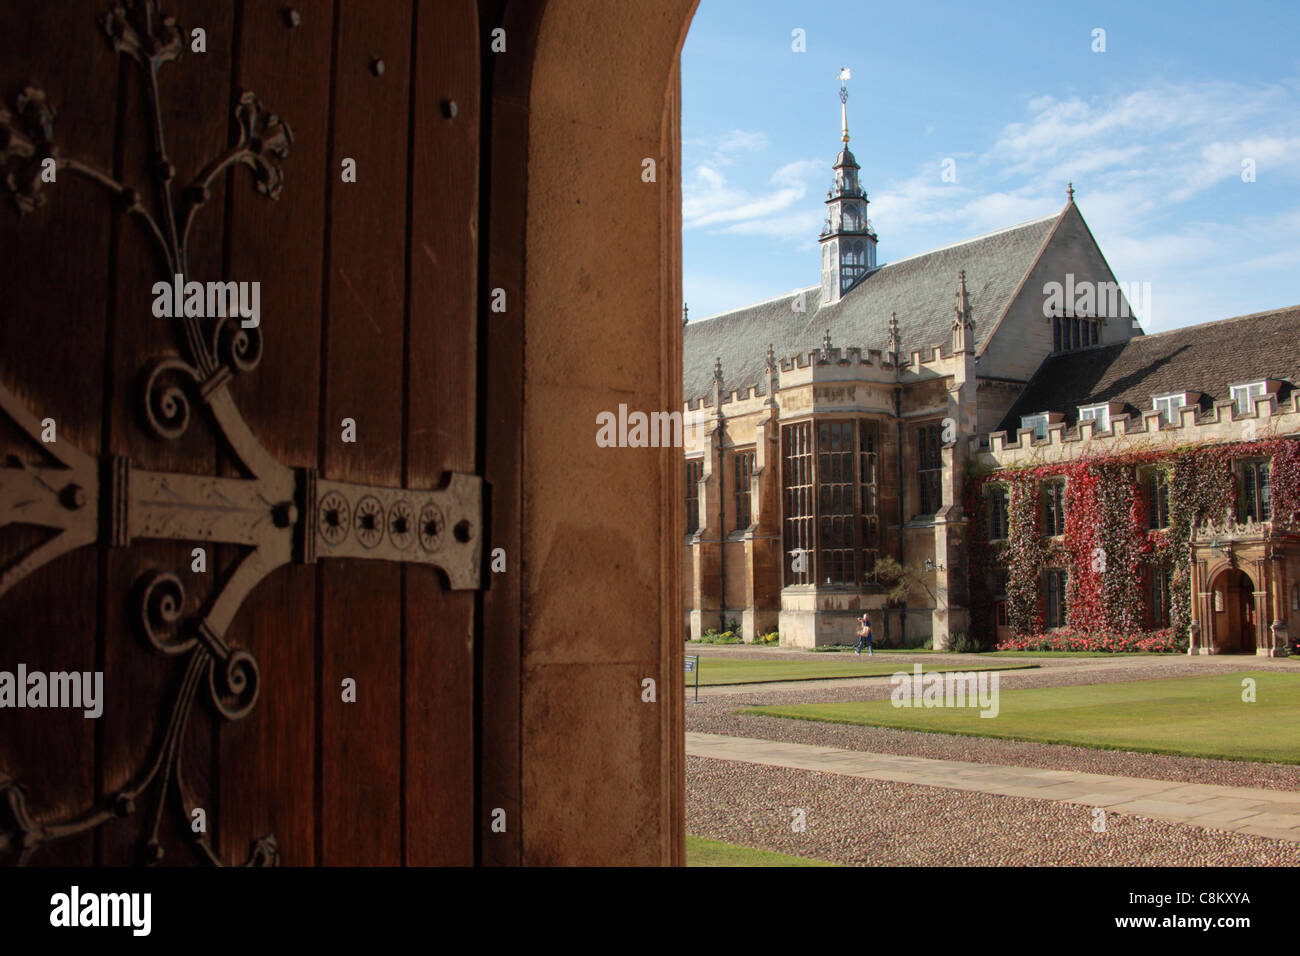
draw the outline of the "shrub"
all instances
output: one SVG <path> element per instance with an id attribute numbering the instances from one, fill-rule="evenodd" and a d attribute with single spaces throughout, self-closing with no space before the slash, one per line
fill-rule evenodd
<path id="1" fill-rule="evenodd" d="M 948 650 L 953 653 L 976 653 L 984 650 L 975 636 L 964 631 L 950 635 Z"/>
<path id="2" fill-rule="evenodd" d="M 706 644 L 736 644 L 743 643 L 743 640 L 739 633 L 729 629 L 729 630 L 721 632 L 711 628 L 705 631 L 701 636 L 699 643 Z"/>
<path id="3" fill-rule="evenodd" d="M 779 641 L 779 632 L 774 630 L 766 634 L 756 636 L 754 643 L 757 645 L 776 645 Z"/>
<path id="4" fill-rule="evenodd" d="M 997 644 L 997 650 L 1034 651 L 1094 651 L 1112 653 L 1176 653 L 1187 649 L 1186 639 L 1178 640 L 1172 628 L 1150 631 L 1123 632 L 1102 630 L 1086 631 L 1070 628 L 1063 628 L 1052 632 L 1029 635 L 1019 635 Z"/>

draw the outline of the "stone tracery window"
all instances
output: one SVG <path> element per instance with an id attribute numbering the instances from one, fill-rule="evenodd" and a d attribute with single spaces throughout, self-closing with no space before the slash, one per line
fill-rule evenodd
<path id="1" fill-rule="evenodd" d="M 845 241 L 841 261 L 841 292 L 845 291 L 861 276 L 866 272 L 867 267 L 866 246 L 862 240 Z"/>
<path id="2" fill-rule="evenodd" d="M 785 585 L 808 584 L 815 580 L 815 556 L 814 552 L 815 512 L 813 470 L 812 422 L 802 422 L 782 428 L 784 544 L 783 564 Z"/>
<path id="3" fill-rule="evenodd" d="M 1267 521 L 1271 519 L 1271 493 L 1268 461 L 1250 461 L 1241 463 L 1240 504 L 1239 510 L 1242 520 Z"/>
<path id="4" fill-rule="evenodd" d="M 1159 469 L 1153 469 L 1147 474 L 1146 489 L 1146 498 L 1148 513 L 1148 528 L 1152 530 L 1167 528 L 1169 524 L 1169 491 L 1168 476 Z"/>
<path id="5" fill-rule="evenodd" d="M 1050 569 L 1046 571 L 1044 584 L 1045 590 L 1044 600 L 1045 626 L 1049 628 L 1065 627 L 1067 617 L 1066 594 L 1066 588 L 1068 580 L 1068 572 L 1060 569 Z"/>
<path id="6" fill-rule="evenodd" d="M 1007 539 L 1009 523 L 1008 517 L 1009 501 L 1009 490 L 1003 485 L 993 485 L 988 493 L 989 512 L 988 517 L 988 539 L 992 541 Z"/>
<path id="7" fill-rule="evenodd" d="M 782 485 L 784 548 L 784 581 L 786 585 L 818 583 L 822 585 L 859 586 L 874 568 L 878 542 L 877 519 L 878 426 L 873 422 L 843 420 L 816 423 L 802 422 L 782 427 Z M 805 561 L 796 563 L 796 552 L 801 552 Z"/>
<path id="8" fill-rule="evenodd" d="M 694 534 L 699 528 L 699 496 L 698 483 L 703 473 L 703 458 L 686 460 L 686 484 L 685 495 L 686 517 L 686 534 Z"/>
<path id="9" fill-rule="evenodd" d="M 741 451 L 733 454 L 735 530 L 742 531 L 748 528 L 751 523 L 751 479 L 753 472 L 755 456 L 755 451 Z"/>
<path id="10" fill-rule="evenodd" d="M 1043 489 L 1044 507 L 1044 533 L 1048 538 L 1065 534 L 1065 483 L 1061 481 L 1046 482 Z"/>
<path id="11" fill-rule="evenodd" d="M 942 505 L 941 483 L 942 469 L 941 442 L 941 424 L 920 426 L 917 431 L 918 446 L 919 515 L 934 515 Z"/>
<path id="12" fill-rule="evenodd" d="M 1148 599 L 1150 608 L 1152 625 L 1156 628 L 1162 628 L 1170 625 L 1172 571 L 1166 567 L 1157 567 L 1151 573 Z"/>

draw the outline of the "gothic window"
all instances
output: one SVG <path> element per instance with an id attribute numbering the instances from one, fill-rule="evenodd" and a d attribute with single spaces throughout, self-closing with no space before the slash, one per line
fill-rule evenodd
<path id="1" fill-rule="evenodd" d="M 1065 484 L 1059 481 L 1045 483 L 1044 490 L 1044 532 L 1048 538 L 1063 535 L 1065 530 L 1064 497 Z"/>
<path id="2" fill-rule="evenodd" d="M 813 499 L 813 454 L 811 421 L 783 427 L 782 434 L 784 517 L 784 578 L 786 585 L 806 584 L 814 582 L 814 540 L 815 503 Z M 803 569 L 796 572 L 795 566 Z"/>
<path id="3" fill-rule="evenodd" d="M 782 429 L 785 585 L 813 583 L 848 586 L 859 585 L 874 568 L 877 543 L 878 426 L 875 422 L 846 421 L 789 424 Z M 795 571 L 793 550 L 807 551 L 800 564 L 807 572 Z"/>
<path id="4" fill-rule="evenodd" d="M 841 292 L 846 291 L 866 270 L 866 255 L 864 242 L 860 240 L 854 240 L 849 242 L 845 242 L 842 255 L 841 282 Z"/>
<path id="5" fill-rule="evenodd" d="M 735 529 L 739 531 L 747 529 L 751 523 L 751 477 L 753 472 L 755 451 L 742 451 L 733 455 Z"/>
<path id="6" fill-rule="evenodd" d="M 1068 576 L 1066 571 L 1058 569 L 1048 569 L 1045 574 L 1045 598 L 1044 602 L 1045 618 L 1045 626 L 1049 628 L 1065 627 L 1067 614 L 1066 601 L 1066 587 Z"/>
<path id="7" fill-rule="evenodd" d="M 1268 461 L 1252 461 L 1241 464 L 1240 503 L 1239 510 L 1243 520 L 1268 521 L 1271 517 L 1271 494 Z"/>
<path id="8" fill-rule="evenodd" d="M 999 568 L 994 577 L 993 590 L 996 626 L 1000 628 L 1008 626 L 1006 603 L 1006 598 L 1009 574 L 1006 568 Z"/>
<path id="9" fill-rule="evenodd" d="M 1100 343 L 1100 321 L 1092 318 L 1069 316 L 1052 316 L 1053 352 L 1072 351 Z"/>
<path id="10" fill-rule="evenodd" d="M 862 573 L 864 577 L 873 575 L 878 554 L 878 459 L 877 455 L 878 439 L 878 425 L 874 422 L 861 421 L 859 425 L 859 447 L 858 451 L 861 523 Z"/>
<path id="11" fill-rule="evenodd" d="M 941 485 L 942 463 L 940 448 L 941 425 L 936 424 L 918 427 L 918 451 L 919 515 L 934 515 L 942 505 Z"/>
<path id="12" fill-rule="evenodd" d="M 1008 489 L 1001 485 L 994 485 L 988 495 L 989 512 L 988 525 L 988 540 L 999 540 L 1006 539 L 1008 535 L 1008 508 L 1009 504 Z"/>
<path id="13" fill-rule="evenodd" d="M 686 486 L 685 493 L 686 515 L 686 532 L 691 535 L 699 529 L 699 496 L 698 483 L 702 475 L 703 467 L 703 459 L 691 459 L 686 461 Z"/>
<path id="14" fill-rule="evenodd" d="M 835 422 L 818 424 L 819 554 L 818 580 L 826 584 L 857 584 L 856 563 L 857 544 L 854 491 L 855 476 L 854 459 L 854 422 Z"/>
<path id="15" fill-rule="evenodd" d="M 1157 469 L 1153 469 L 1147 474 L 1146 487 L 1146 493 L 1148 517 L 1148 528 L 1152 530 L 1167 528 L 1169 524 L 1169 491 L 1168 476 L 1163 472 Z"/>
<path id="16" fill-rule="evenodd" d="M 1158 567 L 1151 572 L 1148 598 L 1152 624 L 1156 628 L 1162 628 L 1170 625 L 1170 594 L 1172 573 L 1168 568 Z"/>

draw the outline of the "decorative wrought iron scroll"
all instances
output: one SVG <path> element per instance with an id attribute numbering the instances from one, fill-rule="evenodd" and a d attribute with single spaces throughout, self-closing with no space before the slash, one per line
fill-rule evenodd
<path id="1" fill-rule="evenodd" d="M 188 430 L 192 407 L 201 406 L 246 473 L 246 479 L 136 470 L 120 456 L 93 457 L 63 441 L 42 445 L 39 419 L 0 382 L 0 410 L 58 463 L 46 468 L 12 459 L 0 472 L 0 525 L 32 525 L 55 533 L 0 571 L 0 598 L 34 570 L 79 547 L 125 547 L 138 537 L 229 544 L 247 549 L 193 618 L 184 619 L 185 595 L 179 576 L 156 568 L 139 577 L 133 601 L 140 630 L 156 651 L 189 659 L 161 743 L 151 763 L 133 782 L 74 819 L 50 824 L 32 819 L 22 784 L 0 773 L 0 851 L 16 852 L 20 865 L 45 843 L 80 834 L 136 812 L 136 801 L 154 791 L 152 826 L 141 844 L 147 863 L 162 858 L 159 830 L 164 806 L 171 795 L 188 831 L 195 804 L 183 778 L 180 754 L 194 700 L 202 688 L 217 713 L 227 720 L 241 720 L 255 707 L 261 686 L 254 655 L 229 643 L 228 629 L 247 595 L 272 571 L 290 562 L 312 563 L 322 558 L 374 559 L 431 565 L 444 571 L 453 590 L 480 587 L 483 479 L 455 472 L 439 489 L 392 488 L 325 479 L 313 468 L 290 468 L 276 461 L 246 425 L 229 390 L 233 375 L 255 369 L 262 354 L 261 328 L 242 328 L 237 319 L 176 318 L 182 357 L 155 359 L 144 377 L 142 416 L 158 439 L 175 440 Z M 47 202 L 40 171 L 45 160 L 107 188 L 128 215 L 140 222 L 166 266 L 166 276 L 186 275 L 190 230 L 218 175 L 238 164 L 250 169 L 258 193 L 275 200 L 283 187 L 281 166 L 293 142 L 292 128 L 245 91 L 236 109 L 239 133 L 236 143 L 204 167 L 177 197 L 173 192 L 174 168 L 167 157 L 158 92 L 159 69 L 182 54 L 184 32 L 150 0 L 130 0 L 109 10 L 101 22 L 116 51 L 134 61 L 145 75 L 151 111 L 157 209 L 147 206 L 139 193 L 90 165 L 60 154 L 54 132 L 55 113 L 42 89 L 29 86 L 18 95 L 14 113 L 0 106 L 0 161 L 5 187 L 22 216 Z M 270 834 L 254 842 L 245 865 L 275 865 L 280 857 L 277 841 Z M 193 837 L 199 852 L 215 865 L 222 864 L 204 832 Z"/>

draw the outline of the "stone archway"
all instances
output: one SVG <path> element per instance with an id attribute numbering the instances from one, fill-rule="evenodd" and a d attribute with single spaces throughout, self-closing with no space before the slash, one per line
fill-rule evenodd
<path id="1" fill-rule="evenodd" d="M 509 0 L 502 18 L 510 52 L 494 63 L 492 233 L 488 285 L 505 287 L 510 302 L 523 301 L 522 318 L 497 343 L 504 373 L 487 382 L 489 419 L 500 394 L 520 399 L 523 417 L 499 432 L 517 434 L 521 452 L 496 486 L 517 496 L 517 513 L 492 517 L 514 522 L 523 613 L 494 616 L 500 643 L 484 650 L 484 679 L 504 718 L 485 724 L 484 794 L 518 808 L 523 822 L 497 847 L 484 840 L 485 861 L 543 865 L 617 861 L 628 864 L 675 865 L 684 862 L 685 777 L 681 571 L 682 507 L 665 514 L 663 501 L 682 501 L 685 481 L 681 448 L 607 449 L 595 444 L 596 414 L 614 409 L 680 410 L 682 390 L 681 313 L 680 52 L 698 0 L 671 0 L 647 5 L 593 4 L 576 0 Z M 645 678 L 659 681 L 655 707 L 642 701 Z M 617 641 L 604 623 L 614 616 L 631 622 Z M 526 156 L 526 179 L 498 174 Z M 575 678 L 589 691 L 573 694 Z"/>
<path id="2" fill-rule="evenodd" d="M 1225 568 L 1214 579 L 1211 590 L 1211 609 L 1213 624 L 1212 634 L 1214 653 L 1254 653 L 1257 644 L 1258 614 L 1254 597 L 1255 586 L 1248 574 L 1236 568 Z"/>

